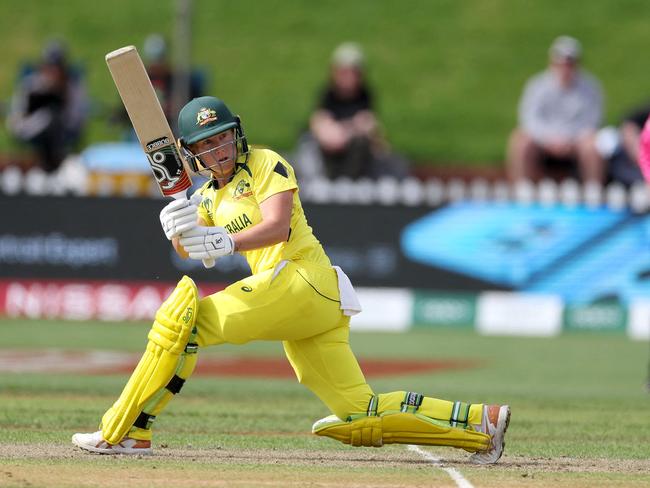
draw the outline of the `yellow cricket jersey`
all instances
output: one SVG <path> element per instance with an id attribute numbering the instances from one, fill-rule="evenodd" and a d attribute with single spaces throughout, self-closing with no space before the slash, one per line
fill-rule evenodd
<path id="1" fill-rule="evenodd" d="M 273 195 L 284 191 L 293 190 L 293 202 L 289 237 L 287 241 L 271 246 L 255 250 L 242 252 L 254 274 L 272 268 L 280 261 L 302 259 L 328 266 L 330 262 L 321 245 L 314 235 L 305 217 L 298 194 L 298 188 L 293 168 L 278 154 L 268 149 L 252 148 L 245 163 L 236 165 L 235 173 L 229 183 L 220 189 L 215 188 L 211 180 L 196 191 L 203 197 L 197 214 L 209 225 L 223 227 L 231 234 L 237 233 L 253 226 L 262 221 L 262 214 L 259 205 L 266 199 Z"/>

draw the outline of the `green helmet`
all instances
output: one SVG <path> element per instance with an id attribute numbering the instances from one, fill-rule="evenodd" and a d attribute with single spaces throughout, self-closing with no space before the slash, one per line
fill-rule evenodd
<path id="1" fill-rule="evenodd" d="M 215 97 L 204 96 L 194 99 L 185 105 L 179 113 L 178 124 L 180 135 L 185 145 L 193 144 L 201 140 L 232 128 L 239 127 L 240 123 L 239 118 L 232 113 L 222 100 Z"/>
<path id="2" fill-rule="evenodd" d="M 199 141 L 230 129 L 235 129 L 235 141 L 237 149 L 237 163 L 248 155 L 248 146 L 239 117 L 233 114 L 223 101 L 215 97 L 203 96 L 192 100 L 181 109 L 178 118 L 178 126 L 180 135 L 179 142 L 184 151 L 190 165 L 193 171 L 199 172 L 203 169 L 200 158 L 196 157 L 188 146 Z"/>

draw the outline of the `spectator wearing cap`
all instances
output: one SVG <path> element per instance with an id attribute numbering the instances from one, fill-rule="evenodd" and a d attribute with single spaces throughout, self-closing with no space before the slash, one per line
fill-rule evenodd
<path id="1" fill-rule="evenodd" d="M 158 33 L 151 33 L 145 38 L 142 48 L 142 55 L 146 70 L 166 118 L 171 127 L 175 128 L 177 120 L 176 116 L 181 107 L 174 107 L 174 102 L 185 104 L 190 100 L 204 95 L 206 81 L 204 72 L 197 68 L 190 68 L 189 73 L 185 73 L 175 68 L 171 60 L 170 51 L 168 44 L 164 36 Z M 111 121 L 127 128 L 124 138 L 128 140 L 136 140 L 136 136 L 132 128 L 126 111 L 120 102 Z M 175 90 L 180 90 L 181 94 L 175 94 Z M 180 95 L 179 99 L 175 101 L 175 95 Z"/>
<path id="2" fill-rule="evenodd" d="M 155 33 L 150 35 L 145 39 L 143 47 L 143 57 L 147 72 L 160 102 L 168 122 L 172 123 L 173 117 L 172 95 L 174 75 L 171 63 L 169 58 L 167 44 L 163 36 Z"/>
<path id="3" fill-rule="evenodd" d="M 83 80 L 69 64 L 65 46 L 59 41 L 51 41 L 46 44 L 41 60 L 34 70 L 21 78 L 13 94 L 7 119 L 7 129 L 16 139 L 30 147 L 35 153 L 38 162 L 48 173 L 56 170 L 64 159 L 80 142 L 89 112 L 89 104 Z"/>
<path id="4" fill-rule="evenodd" d="M 166 117 L 173 127 L 176 122 L 176 115 L 180 107 L 173 107 L 174 91 L 178 89 L 178 84 L 183 82 L 180 74 L 187 75 L 187 83 L 181 100 L 179 100 L 183 105 L 190 100 L 204 95 L 205 76 L 203 72 L 196 68 L 190 68 L 189 73 L 182 73 L 172 64 L 167 43 L 162 35 L 156 33 L 148 35 L 144 42 L 143 51 L 147 72 L 155 89 Z"/>
<path id="5" fill-rule="evenodd" d="M 389 147 L 381 132 L 374 108 L 374 99 L 366 79 L 365 55 L 358 44 L 346 41 L 335 49 L 331 58 L 328 83 L 321 93 L 315 110 L 310 117 L 308 143 L 297 153 L 297 175 L 302 180 L 318 176 L 324 176 L 331 179 L 346 177 L 354 179 L 365 177 L 373 178 L 387 174 L 402 176 L 406 173 L 406 163 L 402 158 L 390 152 Z"/>
<path id="6" fill-rule="evenodd" d="M 554 40 L 549 51 L 549 66 L 547 70 L 534 76 L 527 82 L 519 104 L 519 124 L 510 136 L 507 152 L 507 169 L 510 180 L 514 182 L 526 179 L 535 181 L 545 177 L 556 177 L 564 176 L 579 177 L 583 182 L 603 183 L 605 176 L 605 164 L 595 147 L 594 139 L 603 114 L 603 97 L 599 82 L 591 75 L 580 68 L 581 46 L 577 40 L 568 36 L 560 36 Z"/>

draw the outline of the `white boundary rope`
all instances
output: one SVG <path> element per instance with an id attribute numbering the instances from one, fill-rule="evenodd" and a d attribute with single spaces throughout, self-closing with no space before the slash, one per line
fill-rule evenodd
<path id="1" fill-rule="evenodd" d="M 440 458 L 436 457 L 429 452 L 423 450 L 415 445 L 408 445 L 408 450 L 415 452 L 430 462 L 435 466 L 443 470 L 449 475 L 459 488 L 474 488 L 472 484 L 457 470 L 454 468 L 447 467 L 443 465 Z"/>

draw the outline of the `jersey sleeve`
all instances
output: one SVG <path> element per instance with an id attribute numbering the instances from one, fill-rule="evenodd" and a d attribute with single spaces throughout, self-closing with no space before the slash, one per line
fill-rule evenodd
<path id="1" fill-rule="evenodd" d="M 212 204 L 210 198 L 208 198 L 206 194 L 207 184 L 194 192 L 193 197 L 197 195 L 201 197 L 201 202 L 198 206 L 197 214 L 199 218 L 203 220 L 208 226 L 213 226 L 215 225 L 211 217 L 211 208 L 210 208 Z"/>
<path id="2" fill-rule="evenodd" d="M 294 171 L 287 161 L 275 152 L 267 150 L 264 158 L 260 165 L 256 170 L 254 176 L 254 189 L 257 200 L 260 203 L 275 194 L 286 191 L 298 189 L 298 187 Z"/>

